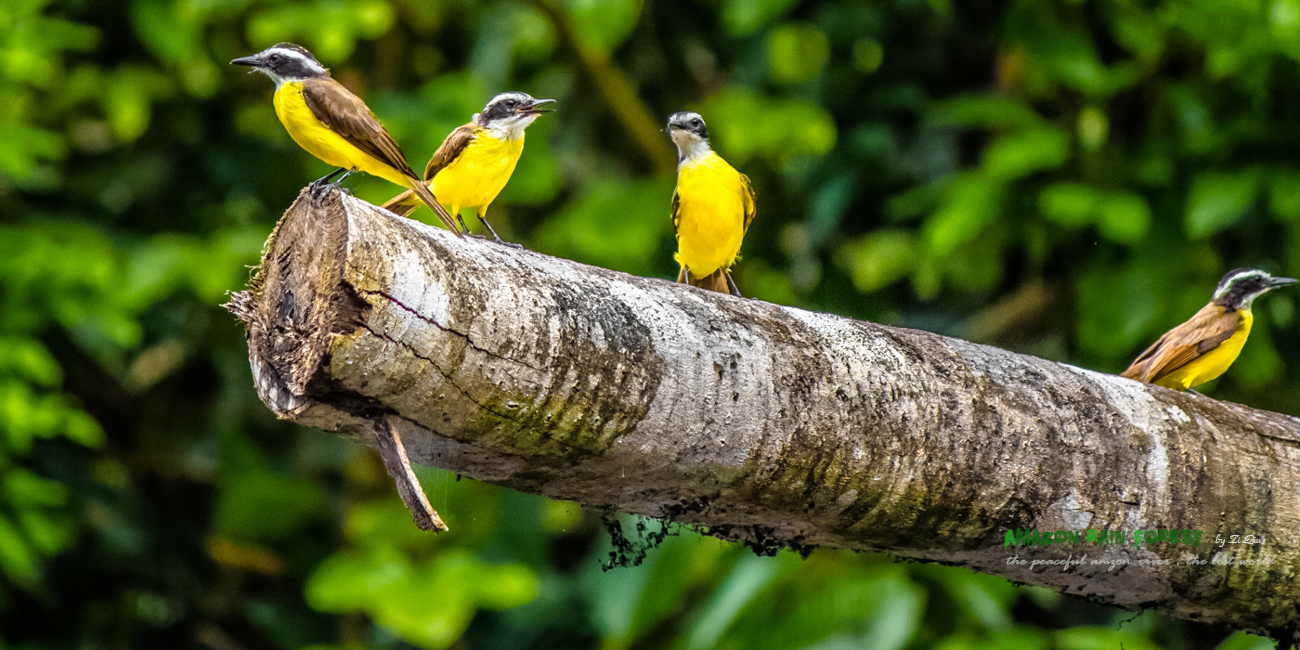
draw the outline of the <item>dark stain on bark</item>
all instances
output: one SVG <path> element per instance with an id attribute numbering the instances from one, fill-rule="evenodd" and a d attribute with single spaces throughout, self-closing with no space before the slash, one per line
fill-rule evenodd
<path id="1" fill-rule="evenodd" d="M 665 371 L 665 363 L 652 342 L 650 329 L 627 304 L 610 296 L 594 297 L 590 287 L 553 286 L 550 297 L 554 302 L 553 316 L 559 317 L 558 341 L 543 340 L 550 335 L 547 328 L 539 326 L 537 349 L 564 349 L 565 355 L 545 360 L 549 382 L 540 388 L 541 401 L 529 405 L 513 418 L 524 429 L 503 444 L 507 451 L 526 456 L 540 455 L 561 460 L 562 464 L 573 464 L 604 452 L 620 437 L 633 430 L 644 417 L 654 398 Z M 532 395 L 507 398 L 514 400 L 533 400 Z"/>

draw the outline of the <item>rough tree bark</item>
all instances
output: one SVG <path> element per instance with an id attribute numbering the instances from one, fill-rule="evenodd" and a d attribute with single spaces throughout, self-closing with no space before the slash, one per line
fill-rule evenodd
<path id="1" fill-rule="evenodd" d="M 531 493 L 710 527 L 709 532 L 766 550 L 820 546 L 889 551 L 900 556 L 967 567 L 1115 605 L 1150 608 L 1290 639 L 1300 619 L 1294 533 L 1300 508 L 1300 420 L 920 331 L 860 322 L 618 273 L 476 239 L 461 239 L 334 191 L 312 200 L 305 191 L 278 224 L 248 291 L 235 296 L 231 308 L 249 325 L 251 362 L 260 395 L 277 415 L 376 445 L 374 420 L 387 419 L 399 433 L 412 460 Z M 1090 544 L 1004 549 L 1007 530 L 1202 530 L 1199 546 L 1167 542 L 1105 546 Z M 1130 564 L 1039 565 L 1007 563 L 1014 553 L 1027 560 L 1087 556 Z M 1264 544 L 1214 545 L 1216 535 L 1263 536 Z"/>

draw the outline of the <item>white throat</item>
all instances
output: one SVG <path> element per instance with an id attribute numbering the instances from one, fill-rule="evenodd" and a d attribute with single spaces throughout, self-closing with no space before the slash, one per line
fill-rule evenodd
<path id="1" fill-rule="evenodd" d="M 265 68 L 254 68 L 254 71 L 262 73 L 268 77 L 274 82 L 276 90 L 279 90 L 282 85 L 288 80 Z"/>
<path id="2" fill-rule="evenodd" d="M 670 134 L 678 149 L 679 155 L 679 164 L 697 161 L 712 151 L 708 141 L 691 132 L 675 128 L 670 130 Z"/>
<path id="3" fill-rule="evenodd" d="M 526 129 L 540 115 L 535 114 L 517 115 L 494 121 L 486 127 L 495 139 L 506 141 L 513 141 L 523 137 Z"/>

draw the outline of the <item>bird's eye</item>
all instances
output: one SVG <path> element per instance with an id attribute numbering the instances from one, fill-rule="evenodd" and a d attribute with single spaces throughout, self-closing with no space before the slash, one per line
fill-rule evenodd
<path id="1" fill-rule="evenodd" d="M 279 62 L 281 58 L 281 55 L 277 53 L 272 53 L 268 58 L 269 62 L 275 63 Z"/>
<path id="2" fill-rule="evenodd" d="M 696 127 L 698 127 L 702 126 L 702 121 L 699 119 L 696 119 L 692 120 L 692 125 Z"/>

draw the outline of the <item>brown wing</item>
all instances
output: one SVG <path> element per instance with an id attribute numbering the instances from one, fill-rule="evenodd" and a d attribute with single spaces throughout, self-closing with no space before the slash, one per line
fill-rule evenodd
<path id="1" fill-rule="evenodd" d="M 680 219 L 680 197 L 675 187 L 671 204 L 671 219 L 675 236 L 678 234 L 678 231 Z"/>
<path id="2" fill-rule="evenodd" d="M 1156 382 L 1219 346 L 1236 332 L 1240 323 L 1240 317 L 1236 312 L 1211 303 L 1205 306 L 1186 322 L 1170 330 L 1139 356 L 1121 376 L 1149 383 Z"/>
<path id="3" fill-rule="evenodd" d="M 456 160 L 475 137 L 476 131 L 479 127 L 472 122 L 461 126 L 448 135 L 427 164 L 423 177 L 425 181 L 432 181 L 436 174 Z"/>
<path id="4" fill-rule="evenodd" d="M 305 102 L 314 116 L 359 149 L 412 178 L 416 177 L 398 146 L 363 101 L 332 78 L 306 80 L 303 84 L 303 95 Z"/>
<path id="5" fill-rule="evenodd" d="M 749 177 L 744 174 L 739 174 L 744 192 L 743 201 L 745 215 L 744 213 L 743 233 L 747 233 L 748 228 L 755 217 L 756 211 L 756 196 Z"/>
<path id="6" fill-rule="evenodd" d="M 424 177 L 426 183 L 433 180 L 437 173 L 450 164 L 459 156 L 473 139 L 476 127 L 472 122 L 457 128 L 447 137 L 426 166 Z M 382 206 L 400 216 L 407 216 L 416 209 L 421 202 L 413 190 L 407 190 L 391 199 Z"/>

